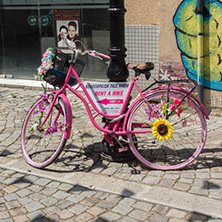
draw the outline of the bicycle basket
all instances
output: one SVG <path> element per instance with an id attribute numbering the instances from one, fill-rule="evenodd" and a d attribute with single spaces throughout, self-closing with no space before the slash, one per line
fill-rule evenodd
<path id="1" fill-rule="evenodd" d="M 61 87 L 63 86 L 69 67 L 70 63 L 72 60 L 74 55 L 70 54 L 66 54 L 62 52 L 58 49 L 55 49 L 54 53 L 53 64 L 53 69 L 49 69 L 44 76 L 43 79 L 44 80 L 50 84 L 54 86 Z M 83 70 L 85 63 L 77 59 L 76 63 L 74 68 L 78 75 L 80 77 Z M 78 81 L 74 78 L 72 77 L 71 76 L 68 84 L 72 86 L 76 84 L 77 82 Z"/>

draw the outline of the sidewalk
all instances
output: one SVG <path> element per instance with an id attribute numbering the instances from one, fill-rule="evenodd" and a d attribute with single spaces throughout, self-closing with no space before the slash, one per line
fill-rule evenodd
<path id="1" fill-rule="evenodd" d="M 13 88 L 12 85 L 17 83 L 10 80 L 11 87 L 1 79 L 0 81 L 0 97 L 1 112 L 0 121 L 0 199 L 0 221 L 33 221 L 38 217 L 37 221 L 75 221 L 170 221 L 222 221 L 222 141 L 221 137 L 222 127 L 221 117 L 211 116 L 208 122 L 208 138 L 204 150 L 196 162 L 185 169 L 178 171 L 169 171 L 165 172 L 146 169 L 140 167 L 132 162 L 123 164 L 105 161 L 99 158 L 100 146 L 102 136 L 91 124 L 80 101 L 70 96 L 75 118 L 73 122 L 72 137 L 68 142 L 67 147 L 57 161 L 45 170 L 38 170 L 26 164 L 22 156 L 20 142 L 20 133 L 24 117 L 30 106 L 39 96 L 39 88 L 25 86 L 24 82 L 20 80 L 22 88 Z"/>

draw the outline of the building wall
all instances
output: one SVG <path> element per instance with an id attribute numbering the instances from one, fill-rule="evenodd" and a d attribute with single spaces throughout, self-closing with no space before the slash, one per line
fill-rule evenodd
<path id="1" fill-rule="evenodd" d="M 125 8 L 127 9 L 127 13 L 125 15 L 125 24 L 128 25 L 158 25 L 159 23 L 159 0 L 125 0 Z"/>
<path id="2" fill-rule="evenodd" d="M 197 62 L 194 58 L 187 62 L 181 57 L 184 52 L 189 54 L 189 46 L 192 56 L 192 52 L 197 57 L 197 43 L 196 37 L 192 38 L 187 37 L 190 33 L 197 29 L 195 10 L 197 0 L 140 0 L 136 1 L 132 0 L 125 0 L 125 7 L 128 11 L 125 15 L 125 22 L 127 29 L 135 29 L 141 26 L 148 28 L 154 27 L 155 37 L 158 38 L 158 51 L 156 50 L 152 51 L 150 47 L 144 49 L 150 51 L 152 55 L 158 55 L 158 64 L 154 73 L 161 78 L 164 76 L 172 79 L 189 78 L 196 80 L 197 76 L 196 72 L 197 68 L 196 66 Z M 203 61 L 204 77 L 204 104 L 210 113 L 211 110 L 217 110 L 221 111 L 222 107 L 222 62 L 221 48 L 218 44 L 222 41 L 222 35 L 220 29 L 216 27 L 222 23 L 221 11 L 222 13 L 222 1 L 217 0 L 215 1 L 205 1 L 205 7 L 209 10 L 211 17 L 204 19 L 204 30 L 205 34 L 204 41 L 204 53 L 210 55 Z M 183 25 L 187 35 L 179 34 L 181 35 L 176 36 L 175 27 Z M 128 43 L 128 36 L 126 36 L 126 44 L 128 47 L 128 51 L 131 51 L 133 45 Z M 147 34 L 143 35 L 143 38 L 148 39 L 152 42 L 151 34 Z M 192 87 L 192 84 L 184 85 L 182 87 L 188 90 Z M 152 59 L 148 52 L 143 52 L 143 56 Z M 178 18 L 173 19 L 177 12 L 180 17 L 180 21 L 176 21 Z M 137 37 L 138 39 L 142 34 L 138 30 Z M 134 46 L 136 49 L 136 44 L 141 45 L 140 39 Z M 127 32 L 126 35 L 130 35 L 132 34 Z M 193 69 L 191 64 L 195 64 Z M 189 23 L 184 22 L 188 19 Z M 132 55 L 128 56 L 132 59 Z M 193 73 L 191 75 L 188 70 Z"/>
<path id="3" fill-rule="evenodd" d="M 132 62 L 134 63 L 138 63 L 153 62 L 155 66 L 155 69 L 151 71 L 153 77 L 157 78 L 159 70 L 159 19 L 158 4 L 159 6 L 158 0 L 125 0 L 125 7 L 127 11 L 125 14 L 125 43 L 127 50 L 126 55 L 127 53 L 126 62 L 128 63 Z M 146 81 L 145 76 L 141 75 L 138 82 L 139 86 L 143 89 L 147 87 L 152 80 Z M 134 73 L 133 71 L 130 71 L 130 77 L 132 77 Z M 139 94 L 135 89 L 134 95 Z"/>

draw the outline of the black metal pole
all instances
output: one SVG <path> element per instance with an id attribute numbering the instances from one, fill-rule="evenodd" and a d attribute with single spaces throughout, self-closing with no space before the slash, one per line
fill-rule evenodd
<path id="1" fill-rule="evenodd" d="M 124 0 L 110 0 L 110 9 L 109 7 L 108 12 L 110 15 L 110 48 L 109 48 L 111 60 L 107 72 L 107 77 L 108 77 L 110 81 L 126 81 L 129 75 L 128 70 L 126 67 L 125 59 L 126 55 L 125 40 L 124 19 L 124 15 L 126 11 L 124 7 Z"/>

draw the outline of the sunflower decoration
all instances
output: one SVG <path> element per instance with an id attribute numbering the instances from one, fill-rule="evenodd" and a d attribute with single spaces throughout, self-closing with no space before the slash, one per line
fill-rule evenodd
<path id="1" fill-rule="evenodd" d="M 169 140 L 172 137 L 173 131 L 174 130 L 172 126 L 172 123 L 169 123 L 169 121 L 164 119 L 157 119 L 153 124 L 152 130 L 153 136 L 157 138 L 157 139 L 161 141 L 165 140 Z"/>

